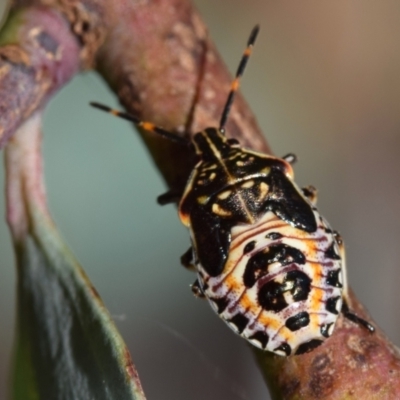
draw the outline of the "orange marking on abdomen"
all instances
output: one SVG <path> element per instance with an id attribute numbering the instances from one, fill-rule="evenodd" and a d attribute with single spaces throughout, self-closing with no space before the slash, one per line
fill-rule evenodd
<path id="1" fill-rule="evenodd" d="M 310 292 L 311 298 L 309 309 L 309 313 L 316 313 L 320 312 L 321 308 L 321 306 L 323 303 L 324 290 L 320 288 L 313 287 L 312 291 Z"/>
<path id="2" fill-rule="evenodd" d="M 318 314 L 310 312 L 309 314 L 310 316 L 310 321 L 309 326 L 311 329 L 319 331 L 320 329 L 320 318 L 321 318 Z"/>
<path id="3" fill-rule="evenodd" d="M 242 290 L 243 288 L 243 286 L 241 282 L 238 282 L 238 281 L 235 276 L 230 275 L 225 279 L 224 283 L 228 288 L 229 292 L 233 291 L 234 292 L 238 292 Z"/>
<path id="4" fill-rule="evenodd" d="M 246 310 L 253 315 L 255 315 L 259 313 L 259 311 L 260 307 L 246 294 L 248 293 L 244 293 L 244 294 L 240 300 L 239 303 L 242 308 Z"/>
<path id="5" fill-rule="evenodd" d="M 281 327 L 281 324 L 280 320 L 272 318 L 270 316 L 266 315 L 267 313 L 268 312 L 263 312 L 259 318 L 258 321 L 260 324 L 274 331 L 278 331 Z"/>
<path id="6" fill-rule="evenodd" d="M 291 342 L 294 337 L 294 336 L 293 332 L 288 329 L 287 327 L 283 327 L 279 333 L 279 336 L 285 341 L 289 343 Z"/>

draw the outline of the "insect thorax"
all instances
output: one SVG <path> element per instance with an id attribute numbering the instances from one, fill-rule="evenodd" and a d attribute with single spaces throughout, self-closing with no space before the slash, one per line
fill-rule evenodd
<path id="1" fill-rule="evenodd" d="M 270 174 L 290 177 L 294 174 L 290 165 L 281 159 L 241 148 L 237 143 L 231 144 L 218 129 L 210 128 L 196 134 L 193 141 L 200 161 L 195 167 L 187 185 L 180 204 L 180 210 L 182 222 L 187 225 L 187 218 L 197 207 L 218 217 L 234 219 L 236 223 L 254 223 L 263 211 L 263 205 L 269 192 L 268 181 Z"/>

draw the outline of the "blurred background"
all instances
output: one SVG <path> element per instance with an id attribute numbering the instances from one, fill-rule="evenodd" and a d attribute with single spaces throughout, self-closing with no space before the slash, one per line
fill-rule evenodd
<path id="1" fill-rule="evenodd" d="M 317 0 L 287 1 L 261 0 L 218 2 L 211 0 L 195 0 L 196 4 L 209 27 L 210 33 L 231 71 L 235 70 L 251 28 L 257 23 L 261 23 L 261 32 L 251 61 L 243 80 L 242 89 L 276 155 L 295 152 L 299 159 L 295 172 L 299 185 L 313 184 L 319 191 L 319 209 L 335 229 L 340 231 L 345 240 L 350 285 L 376 321 L 394 343 L 400 344 L 400 211 L 400 35 L 400 3 L 395 0 L 366 1 L 362 0 L 321 2 Z M 47 189 L 51 211 L 62 234 L 94 283 L 114 318 L 130 349 L 149 399 L 221 399 L 244 400 L 270 398 L 245 341 L 231 333 L 205 302 L 195 299 L 188 288 L 195 277 L 179 265 L 179 258 L 189 245 L 188 234 L 180 224 L 173 206 L 158 207 L 155 200 L 165 187 L 141 142 L 128 123 L 107 117 L 87 106 L 92 99 L 117 107 L 117 102 L 105 85 L 93 72 L 74 79 L 48 106 L 44 127 L 44 154 Z M 0 398 L 5 398 L 13 336 L 15 301 L 15 268 L 10 238 L 4 219 L 0 224 Z M 4 173 L 0 172 L 0 187 L 4 186 Z M 4 198 L 0 195 L 0 209 L 4 211 Z"/>

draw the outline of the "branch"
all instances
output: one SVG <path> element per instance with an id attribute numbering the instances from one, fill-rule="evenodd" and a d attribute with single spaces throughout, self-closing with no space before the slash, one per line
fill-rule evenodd
<path id="1" fill-rule="evenodd" d="M 257 360 L 274 399 L 395 399 L 400 392 L 400 358 L 399 351 L 376 325 L 376 332 L 372 335 L 365 329 L 349 321 L 341 315 L 336 325 L 334 333 L 326 342 L 308 354 L 284 358 L 253 349 Z M 351 292 L 351 301 L 352 309 L 362 318 L 371 321 L 370 317 L 353 294 Z"/>
<path id="2" fill-rule="evenodd" d="M 65 19 L 54 10 L 42 7 L 35 8 L 31 7 L 13 10 L 0 34 L 0 148 L 11 137 L 19 125 L 37 110 L 41 108 L 52 94 L 65 84 L 79 69 L 79 48 L 77 40 L 70 32 L 69 25 Z"/>
<path id="3" fill-rule="evenodd" d="M 208 36 L 207 31 L 198 14 L 188 0 L 156 0 L 144 2 L 124 1 L 59 1 L 50 2 L 59 11 L 48 11 L 63 29 L 62 39 L 53 32 L 44 37 L 57 37 L 56 43 L 60 43 L 67 38 L 73 61 L 68 62 L 63 51 L 58 65 L 71 65 L 55 85 L 51 78 L 58 75 L 50 68 L 50 77 L 38 74 L 35 46 L 27 46 L 29 30 L 20 30 L 17 36 L 19 41 L 16 62 L 10 56 L 1 58 L 8 69 L 6 76 L 15 77 L 19 68 L 28 88 L 17 90 L 13 97 L 3 102 L 2 143 L 11 135 L 16 126 L 76 71 L 79 59 L 82 65 L 95 64 L 127 110 L 144 119 L 175 131 L 179 135 L 189 135 L 208 126 L 216 126 L 223 106 L 231 79 Z M 332 337 L 321 346 L 308 354 L 286 358 L 276 356 L 253 349 L 264 376 L 276 399 L 313 398 L 335 399 L 350 398 L 394 398 L 400 391 L 400 358 L 397 350 L 378 328 L 375 334 L 371 335 L 363 329 L 340 317 Z M 147 134 L 143 136 L 158 167 L 170 187 L 183 187 L 194 161 L 191 155 L 177 145 Z M 250 110 L 242 98 L 238 95 L 226 128 L 229 136 L 238 138 L 244 146 L 266 152 L 270 152 Z M 356 298 L 352 295 L 350 307 L 361 317 L 370 320 Z M 79 14 L 89 16 L 83 25 L 75 10 L 80 10 Z M 5 99 L 5 87 L 3 82 L 0 88 L 0 98 Z M 71 31 L 66 33 L 66 25 L 59 13 L 70 23 Z M 23 12 L 42 12 L 40 7 Z M 104 42 L 99 51 L 95 51 L 104 38 Z M 23 24 L 31 26 L 29 17 Z M 18 104 L 15 115 L 10 111 Z M 2 48 L 0 54 L 7 54 Z"/>

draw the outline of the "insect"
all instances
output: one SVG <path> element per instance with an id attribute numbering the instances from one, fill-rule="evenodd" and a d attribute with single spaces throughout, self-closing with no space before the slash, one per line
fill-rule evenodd
<path id="1" fill-rule="evenodd" d="M 193 147 L 199 159 L 190 176 L 179 202 L 179 217 L 190 233 L 192 246 L 182 257 L 182 264 L 197 271 L 197 279 L 191 288 L 195 294 L 207 298 L 213 309 L 233 330 L 257 347 L 284 356 L 309 352 L 331 335 L 340 312 L 347 318 L 374 333 L 374 326 L 349 311 L 343 241 L 339 234 L 333 231 L 316 208 L 316 190 L 311 187 L 300 189 L 294 182 L 292 164 L 297 158 L 292 154 L 279 158 L 243 148 L 236 140 L 225 138 L 225 126 L 233 100 L 259 30 L 257 25 L 251 33 L 222 113 L 219 128 L 211 127 L 195 134 L 191 142 L 151 123 L 142 121 L 128 113 L 117 111 L 98 103 L 91 103 L 94 107 L 134 122 L 137 126 L 183 144 Z M 169 192 L 159 197 L 159 202 L 163 204 L 176 201 L 176 193 Z"/>

